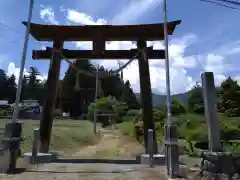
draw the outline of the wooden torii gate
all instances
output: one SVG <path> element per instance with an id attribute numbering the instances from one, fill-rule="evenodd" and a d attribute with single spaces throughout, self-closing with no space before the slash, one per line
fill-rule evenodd
<path id="1" fill-rule="evenodd" d="M 48 152 L 49 148 L 53 119 L 53 113 L 60 70 L 60 66 L 62 57 L 60 54 L 69 59 L 107 59 L 111 60 L 124 59 L 130 59 L 136 55 L 136 53 L 144 49 L 147 49 L 138 55 L 140 83 L 141 101 L 143 116 L 142 118 L 144 123 L 144 135 L 145 149 L 147 154 L 148 129 L 153 129 L 154 133 L 154 140 L 156 143 L 155 129 L 155 124 L 153 120 L 152 101 L 152 95 L 148 59 L 165 59 L 165 54 L 164 50 L 153 50 L 153 48 L 147 48 L 147 41 L 158 41 L 164 39 L 164 24 L 125 25 L 99 25 L 77 26 L 66 26 L 46 25 L 36 24 L 32 23 L 30 27 L 30 34 L 38 41 L 53 41 L 53 48 L 46 50 L 33 50 L 32 55 L 33 59 L 51 59 L 50 67 L 48 72 L 47 87 L 47 91 L 40 124 L 40 152 Z M 137 41 L 137 49 L 125 50 L 106 50 L 105 47 L 106 41 Z M 93 41 L 93 50 L 73 50 L 63 49 L 63 45 L 65 41 Z M 182 22 L 179 20 L 168 23 L 168 35 L 172 35 L 175 27 Z M 154 150 L 157 154 L 157 145 L 155 144 Z M 26 27 L 27 23 L 22 22 Z"/>

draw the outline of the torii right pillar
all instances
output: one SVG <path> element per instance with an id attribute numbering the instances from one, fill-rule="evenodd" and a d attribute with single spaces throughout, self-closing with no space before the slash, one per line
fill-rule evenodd
<path id="1" fill-rule="evenodd" d="M 144 53 L 140 53 L 140 56 L 138 61 L 139 63 L 139 68 L 140 88 L 141 101 L 142 111 L 142 116 L 144 127 L 144 141 L 145 153 L 149 155 L 148 148 L 148 130 L 151 129 L 153 130 L 153 153 L 156 154 L 158 153 L 157 143 L 156 136 L 155 127 L 155 123 L 153 117 L 153 116 L 152 95 L 150 77 L 148 56 L 146 51 L 142 52 Z M 138 40 L 137 43 L 137 47 L 140 51 L 146 49 L 147 46 L 146 41 L 142 40 Z"/>

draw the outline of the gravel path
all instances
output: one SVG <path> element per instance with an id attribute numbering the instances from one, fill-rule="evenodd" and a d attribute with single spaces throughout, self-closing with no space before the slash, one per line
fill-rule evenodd
<path id="1" fill-rule="evenodd" d="M 146 165 L 120 164 L 99 164 L 93 163 L 89 164 L 85 163 L 51 163 L 47 164 L 44 164 L 33 167 L 24 172 L 20 174 L 12 175 L 0 175 L 0 180 L 59 180 L 122 180 L 165 180 L 165 168 L 159 166 L 152 168 Z M 96 155 L 97 151 L 106 152 L 111 148 L 113 152 L 117 150 L 115 149 L 120 147 L 118 155 L 123 158 L 121 155 L 125 154 L 129 154 L 129 159 L 132 153 L 132 151 L 139 148 L 133 147 L 137 145 L 131 144 L 134 142 L 123 142 L 122 137 L 111 131 L 102 129 L 101 131 L 102 135 L 102 138 L 99 144 L 83 148 L 75 153 L 74 152 L 70 158 L 83 157 L 90 158 Z"/>

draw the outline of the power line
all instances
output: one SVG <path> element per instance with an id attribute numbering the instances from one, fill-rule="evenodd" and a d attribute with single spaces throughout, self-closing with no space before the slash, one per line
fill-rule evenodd
<path id="1" fill-rule="evenodd" d="M 199 0 L 201 1 L 214 4 L 220 6 L 225 7 L 230 9 L 239 10 L 240 10 L 240 8 L 235 7 L 231 6 L 218 2 L 210 0 Z"/>
<path id="2" fill-rule="evenodd" d="M 13 32 L 18 35 L 21 35 L 21 33 L 12 27 L 1 21 L 0 20 L 0 25 L 1 25 L 5 28 L 12 31 Z M 34 41 L 37 43 L 41 46 L 42 46 L 44 45 L 40 42 L 38 41 Z M 10 41 L 13 43 L 17 44 L 17 41 L 11 40 L 7 40 Z M 0 38 L 4 38 L 5 37 L 0 37 Z"/>
<path id="3" fill-rule="evenodd" d="M 235 5 L 240 6 L 240 2 L 231 0 L 219 0 L 217 1 L 221 1 L 228 4 L 232 4 Z"/>
<path id="4" fill-rule="evenodd" d="M 19 34 L 21 33 L 8 25 L 1 21 L 0 20 L 0 25 L 9 30 L 10 30 L 16 34 L 20 35 Z M 13 43 L 16 43 L 17 45 L 17 41 L 11 40 L 7 40 L 10 41 Z M 5 37 L 0 37 L 0 38 L 4 38 Z"/>
<path id="5" fill-rule="evenodd" d="M 7 29 L 8 29 L 18 34 L 20 34 L 20 32 L 11 27 L 4 23 L 5 22 L 0 21 L 0 25 L 1 25 Z"/>

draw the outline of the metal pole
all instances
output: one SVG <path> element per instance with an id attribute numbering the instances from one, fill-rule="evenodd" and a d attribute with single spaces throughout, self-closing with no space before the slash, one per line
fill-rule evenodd
<path id="1" fill-rule="evenodd" d="M 164 33 L 165 54 L 165 62 L 166 80 L 166 100 L 167 114 L 167 118 L 165 132 L 165 140 L 170 140 L 169 133 L 167 133 L 168 130 L 168 126 L 172 124 L 171 104 L 171 96 L 170 83 L 169 60 L 168 41 L 167 23 L 166 0 L 163 0 L 163 7 Z M 171 161 L 171 145 L 166 145 L 165 143 L 165 150 L 166 162 L 167 170 L 168 174 L 171 174 L 171 170 L 170 170 L 172 166 Z"/>
<path id="2" fill-rule="evenodd" d="M 166 80 L 166 96 L 167 114 L 167 125 L 171 125 L 172 123 L 171 105 L 171 98 L 170 83 L 169 60 L 168 43 L 168 38 L 167 25 L 167 21 L 166 4 L 166 0 L 163 0 L 163 8 L 164 26 L 164 34 L 165 52 L 165 62 Z"/>
<path id="3" fill-rule="evenodd" d="M 122 81 L 123 79 L 123 70 L 120 71 L 120 77 Z M 121 66 L 121 62 L 119 60 L 118 63 L 119 69 Z"/>
<path id="4" fill-rule="evenodd" d="M 176 178 L 178 174 L 178 168 L 179 164 L 178 159 L 179 158 L 178 151 L 177 139 L 176 128 L 172 123 L 171 104 L 171 96 L 170 83 L 169 60 L 168 41 L 167 21 L 167 7 L 166 0 L 163 0 L 163 8 L 164 28 L 164 33 L 165 53 L 165 60 L 166 80 L 166 91 L 167 99 L 166 97 L 167 115 L 167 121 L 165 127 L 165 152 L 167 169 L 168 175 L 172 178 Z"/>
<path id="5" fill-rule="evenodd" d="M 31 18 L 32 20 L 32 14 L 33 10 L 34 0 L 30 0 L 29 12 L 28 17 L 27 28 L 26 30 L 24 44 L 22 54 L 21 64 L 19 77 L 17 90 L 16 94 L 16 98 L 15 102 L 14 111 L 12 119 L 12 121 L 16 122 L 19 110 L 20 94 L 21 96 L 22 85 L 24 69 L 26 59 L 28 44 L 30 28 Z"/>
<path id="6" fill-rule="evenodd" d="M 99 65 L 97 66 L 96 79 L 96 83 L 95 98 L 95 102 L 94 117 L 93 130 L 96 135 L 96 130 L 97 116 L 97 109 L 96 104 L 98 96 L 99 86 L 98 87 L 99 83 Z"/>

